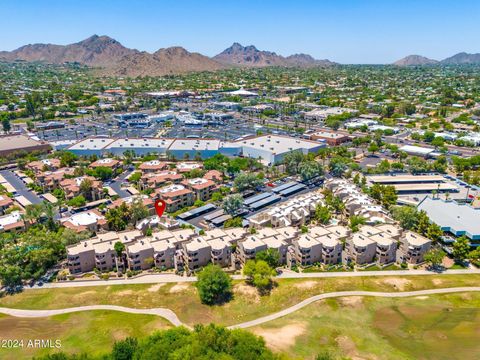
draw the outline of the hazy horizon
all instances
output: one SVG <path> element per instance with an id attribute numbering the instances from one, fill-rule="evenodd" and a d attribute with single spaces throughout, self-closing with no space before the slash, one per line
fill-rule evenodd
<path id="1" fill-rule="evenodd" d="M 31 0 L 17 2 L 7 0 L 2 3 L 4 15 L 0 37 L 0 50 L 10 51 L 27 44 L 46 43 L 64 45 L 80 41 L 94 34 L 111 36 L 127 47 L 150 52 L 170 46 L 182 46 L 188 50 L 210 56 L 216 55 L 235 42 L 255 46 L 260 50 L 267 50 L 285 56 L 297 53 L 306 53 L 318 59 L 324 59 L 347 64 L 380 64 L 391 63 L 408 55 L 420 55 L 439 61 L 460 52 L 479 53 L 480 49 L 476 36 L 480 31 L 480 24 L 477 20 L 480 12 L 480 2 L 461 0 L 452 5 L 450 1 L 423 1 L 419 3 L 411 0 L 394 3 L 376 0 L 368 1 L 353 0 L 316 2 L 304 0 L 292 2 L 270 0 L 261 2 L 245 1 L 240 4 L 212 1 L 198 3 L 190 0 L 180 3 L 172 1 L 118 1 L 108 0 L 98 3 L 88 0 L 76 4 L 57 0 L 38 2 Z"/>

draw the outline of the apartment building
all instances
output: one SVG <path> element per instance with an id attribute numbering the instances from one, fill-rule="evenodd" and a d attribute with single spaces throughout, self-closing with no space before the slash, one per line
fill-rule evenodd
<path id="1" fill-rule="evenodd" d="M 250 225 L 256 228 L 260 228 L 271 225 L 273 227 L 300 226 L 306 223 L 315 212 L 315 210 L 318 204 L 323 204 L 323 195 L 319 192 L 312 192 L 295 197 L 288 201 L 272 207 L 255 215 L 249 219 Z"/>
<path id="2" fill-rule="evenodd" d="M 11 206 L 13 205 L 13 200 L 9 197 L 5 195 L 0 195 L 0 214 L 4 214 L 7 209 Z"/>
<path id="3" fill-rule="evenodd" d="M 289 249 L 287 257 L 287 262 L 290 266 L 297 265 L 304 266 L 308 266 L 321 261 L 322 257 L 322 244 L 309 234 L 301 234 L 299 238 L 293 241 L 292 245 Z"/>
<path id="4" fill-rule="evenodd" d="M 384 233 L 380 233 L 370 237 L 376 244 L 376 252 L 375 256 L 376 262 L 380 265 L 385 265 L 393 263 L 396 261 L 397 243 L 393 238 Z"/>
<path id="5" fill-rule="evenodd" d="M 81 186 L 84 181 L 88 181 L 92 184 L 89 192 L 86 197 L 92 201 L 100 199 L 104 196 L 103 190 L 103 186 L 102 182 L 97 180 L 93 177 L 89 176 L 81 176 L 81 177 L 62 179 L 59 183 L 59 187 L 64 191 L 66 199 L 70 199 L 78 196 L 82 194 L 81 190 Z"/>
<path id="6" fill-rule="evenodd" d="M 211 248 L 211 262 L 216 265 L 223 267 L 229 267 L 232 263 L 232 257 L 231 259 L 232 251 L 232 247 L 230 241 L 225 237 L 219 237 L 206 241 Z"/>
<path id="7" fill-rule="evenodd" d="M 94 169 L 98 167 L 104 167 L 109 168 L 113 170 L 115 170 L 120 167 L 122 163 L 118 160 L 113 159 L 109 158 L 104 158 L 98 160 L 94 162 L 89 165 L 90 168 Z"/>
<path id="8" fill-rule="evenodd" d="M 315 239 L 321 244 L 321 263 L 328 265 L 332 265 L 340 263 L 342 259 L 342 254 L 343 246 L 341 242 L 338 237 L 331 233 L 330 233 Z"/>
<path id="9" fill-rule="evenodd" d="M 206 265 L 210 262 L 212 254 L 212 248 L 210 244 L 201 237 L 197 237 L 192 240 L 188 242 L 183 244 L 184 264 L 191 270 L 195 270 Z"/>
<path id="10" fill-rule="evenodd" d="M 174 212 L 185 207 L 192 206 L 195 200 L 195 196 L 193 192 L 182 185 L 178 184 L 174 184 L 158 189 L 155 193 L 159 195 L 157 196 L 166 202 L 166 212 Z"/>
<path id="11" fill-rule="evenodd" d="M 79 243 L 67 247 L 67 265 L 71 274 L 75 274 L 87 272 L 92 271 L 95 267 L 95 251 L 93 246 L 92 241 L 83 241 Z"/>
<path id="12" fill-rule="evenodd" d="M 204 178 L 195 178 L 193 179 L 187 179 L 182 182 L 183 185 L 194 193 L 195 199 L 205 201 L 210 199 L 213 192 L 216 188 L 215 182 L 208 180 Z"/>
<path id="13" fill-rule="evenodd" d="M 425 253 L 431 248 L 431 240 L 411 231 L 406 231 L 400 239 L 400 245 L 397 252 L 397 261 L 401 263 L 404 262 L 410 264 L 418 264 L 423 262 Z"/>
<path id="14" fill-rule="evenodd" d="M 251 259 L 254 259 L 258 252 L 266 250 L 267 246 L 261 239 L 254 235 L 249 235 L 242 241 L 238 242 L 237 247 L 237 252 L 238 258 L 242 264 Z"/>
<path id="15" fill-rule="evenodd" d="M 165 269 L 176 268 L 175 258 L 176 250 L 176 245 L 173 236 L 172 238 L 161 240 L 156 241 L 152 238 L 148 239 L 153 249 L 154 266 L 160 269 Z"/>
<path id="16" fill-rule="evenodd" d="M 136 271 L 141 270 L 145 270 L 151 268 L 154 263 L 154 250 L 151 244 L 144 238 L 126 246 L 127 258 L 129 268 Z"/>
<path id="17" fill-rule="evenodd" d="M 66 176 L 70 177 L 74 175 L 74 168 L 63 168 L 55 171 L 40 172 L 36 174 L 36 179 L 39 183 L 44 189 L 44 191 L 51 191 L 55 189 L 60 187 L 60 183 L 64 180 Z"/>
<path id="18" fill-rule="evenodd" d="M 37 173 L 49 171 L 54 171 L 60 168 L 61 166 L 61 162 L 60 160 L 55 158 L 50 158 L 52 159 L 44 159 L 36 161 L 31 162 L 26 165 L 27 169 L 31 170 L 37 174 Z"/>
<path id="19" fill-rule="evenodd" d="M 114 248 L 114 241 L 99 241 L 101 242 L 91 243 L 94 249 L 95 257 L 95 268 L 101 271 L 109 271 L 115 269 L 117 264 L 117 256 L 116 252 Z M 120 269 L 124 268 L 123 267 L 123 263 L 119 260 Z"/>
<path id="20" fill-rule="evenodd" d="M 180 183 L 183 179 L 183 175 L 179 174 L 174 171 L 164 170 L 166 171 L 147 173 L 142 176 L 139 182 L 141 189 L 154 188 L 171 183 Z"/>
<path id="21" fill-rule="evenodd" d="M 155 173 L 164 170 L 168 170 L 169 166 L 169 163 L 160 161 L 158 160 L 150 160 L 152 161 L 143 162 L 143 163 L 139 165 L 138 169 L 144 173 Z"/>
<path id="22" fill-rule="evenodd" d="M 347 238 L 345 245 L 344 258 L 344 262 L 352 262 L 358 265 L 362 265 L 366 264 L 373 263 L 376 253 L 376 243 L 368 237 L 367 237 L 360 233 L 354 233 L 351 237 Z"/>
<path id="23" fill-rule="evenodd" d="M 94 209 L 95 210 L 89 210 L 84 212 L 76 213 L 66 218 L 60 219 L 61 224 L 66 227 L 77 232 L 87 231 L 96 232 L 107 227 L 107 222 L 105 218 L 98 210 Z"/>

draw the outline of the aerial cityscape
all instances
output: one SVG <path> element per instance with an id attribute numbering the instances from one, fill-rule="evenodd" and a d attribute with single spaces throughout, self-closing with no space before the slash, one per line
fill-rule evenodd
<path id="1" fill-rule="evenodd" d="M 115 1 L 71 3 L 52 0 L 15 2 L 7 0 L 3 6 L 4 20 L 0 50 L 0 359 L 76 360 L 225 359 L 312 359 L 316 360 L 419 359 L 480 359 L 480 49 L 478 44 L 480 4 L 473 1 L 384 2 L 375 0 L 230 2 Z"/>

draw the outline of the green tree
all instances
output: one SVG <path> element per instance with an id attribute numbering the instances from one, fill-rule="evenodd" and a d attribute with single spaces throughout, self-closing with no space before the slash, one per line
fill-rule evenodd
<path id="1" fill-rule="evenodd" d="M 232 295 L 232 280 L 219 266 L 210 264 L 202 269 L 197 276 L 198 280 L 196 284 L 201 302 L 208 305 L 223 303 L 229 300 Z"/>
<path id="2" fill-rule="evenodd" d="M 6 133 L 10 132 L 11 128 L 10 120 L 8 118 L 4 118 L 3 120 L 2 118 L 2 127 L 4 132 Z"/>
<path id="3" fill-rule="evenodd" d="M 262 180 L 258 178 L 256 174 L 250 173 L 241 173 L 235 178 L 234 183 L 235 187 L 240 191 L 248 190 L 249 189 L 253 189 L 263 184 Z"/>
<path id="4" fill-rule="evenodd" d="M 289 174 L 294 175 L 298 174 L 300 164 L 304 161 L 305 157 L 301 151 L 293 151 L 286 154 L 283 159 L 283 163 L 285 164 L 286 170 Z"/>
<path id="5" fill-rule="evenodd" d="M 135 353 L 138 347 L 138 341 L 136 338 L 128 337 L 125 339 L 114 343 L 112 351 L 112 360 L 132 360 Z"/>
<path id="6" fill-rule="evenodd" d="M 318 223 L 323 224 L 328 224 L 331 219 L 332 215 L 328 207 L 321 204 L 319 204 L 316 206 L 314 218 Z"/>
<path id="7" fill-rule="evenodd" d="M 462 236 L 458 238 L 457 238 L 453 244 L 452 247 L 452 255 L 457 262 L 464 262 L 468 257 L 470 250 L 470 245 L 468 240 L 466 236 Z"/>
<path id="8" fill-rule="evenodd" d="M 261 293 L 266 293 L 271 288 L 272 282 L 272 278 L 275 274 L 275 271 L 269 265 L 266 261 L 262 260 L 248 260 L 245 265 L 243 269 L 243 273 L 247 278 L 247 282 L 252 285 L 256 287 Z"/>
<path id="9" fill-rule="evenodd" d="M 416 228 L 418 222 L 417 211 L 414 207 L 406 206 L 397 206 L 392 209 L 392 213 L 395 220 L 396 220 L 400 223 L 401 227 L 407 230 L 412 230 Z"/>
<path id="10" fill-rule="evenodd" d="M 301 163 L 298 167 L 298 171 L 303 181 L 306 181 L 316 177 L 320 176 L 324 174 L 323 168 L 320 164 L 315 161 L 306 161 Z"/>
<path id="11" fill-rule="evenodd" d="M 438 248 L 434 248 L 432 249 L 431 249 L 425 254 L 424 259 L 431 267 L 435 269 L 439 267 L 442 263 L 443 259 L 446 255 L 446 254 L 442 249 Z"/>
<path id="12" fill-rule="evenodd" d="M 234 194 L 224 198 L 222 205 L 223 208 L 226 213 L 232 216 L 236 214 L 238 210 L 242 207 L 243 201 L 243 197 L 239 194 Z"/>
<path id="13" fill-rule="evenodd" d="M 276 249 L 269 248 L 266 250 L 261 251 L 256 254 L 256 259 L 257 261 L 262 260 L 266 262 L 271 268 L 275 268 L 279 266 L 280 264 L 280 254 L 278 250 Z"/>
<path id="14" fill-rule="evenodd" d="M 352 215 L 349 220 L 349 226 L 353 233 L 359 231 L 359 226 L 365 224 L 365 218 L 364 218 L 360 216 Z"/>

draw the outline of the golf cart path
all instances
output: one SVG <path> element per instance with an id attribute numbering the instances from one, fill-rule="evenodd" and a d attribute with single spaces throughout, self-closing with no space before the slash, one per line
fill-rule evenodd
<path id="1" fill-rule="evenodd" d="M 345 297 L 350 296 L 367 296 L 389 298 L 399 298 L 440 294 L 446 294 L 462 292 L 480 292 L 480 287 L 457 287 L 453 288 L 444 288 L 420 290 L 416 291 L 394 292 L 347 291 L 333 292 L 316 295 L 306 299 L 292 306 L 278 312 L 249 321 L 227 327 L 231 329 L 238 328 L 247 328 L 259 325 L 285 316 L 303 308 L 317 301 L 329 298 Z M 163 308 L 140 309 L 111 305 L 91 305 L 63 309 L 41 310 L 31 310 L 7 308 L 0 308 L 0 313 L 16 317 L 32 318 L 45 317 L 82 311 L 103 310 L 121 311 L 126 313 L 154 315 L 162 317 L 171 323 L 176 326 L 185 326 L 190 328 L 190 326 L 183 324 L 177 316 L 172 310 Z"/>

